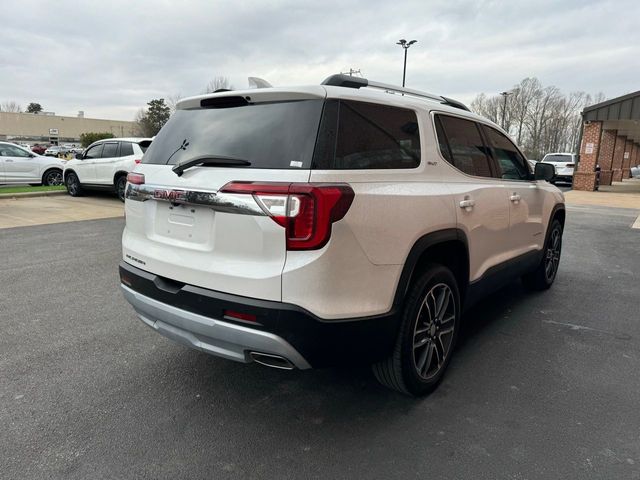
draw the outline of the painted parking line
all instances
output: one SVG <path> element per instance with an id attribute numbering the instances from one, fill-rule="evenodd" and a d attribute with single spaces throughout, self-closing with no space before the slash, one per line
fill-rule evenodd
<path id="1" fill-rule="evenodd" d="M 631 228 L 636 229 L 640 229 L 640 214 L 635 221 Z"/>

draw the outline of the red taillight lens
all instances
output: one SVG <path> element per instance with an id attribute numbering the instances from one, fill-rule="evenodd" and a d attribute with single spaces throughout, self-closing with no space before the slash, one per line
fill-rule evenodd
<path id="1" fill-rule="evenodd" d="M 141 163 L 141 159 L 134 159 L 135 164 L 139 164 Z"/>
<path id="2" fill-rule="evenodd" d="M 127 175 L 127 181 L 132 184 L 139 185 L 144 184 L 145 182 L 145 178 L 144 174 L 132 172 Z"/>
<path id="3" fill-rule="evenodd" d="M 309 250 L 322 248 L 329 240 L 331 233 L 331 224 L 343 218 L 349 209 L 354 197 L 354 192 L 348 184 L 274 183 L 240 182 L 230 182 L 222 188 L 219 192 L 241 194 L 251 194 L 264 211 L 277 223 L 286 228 L 287 250 Z"/>

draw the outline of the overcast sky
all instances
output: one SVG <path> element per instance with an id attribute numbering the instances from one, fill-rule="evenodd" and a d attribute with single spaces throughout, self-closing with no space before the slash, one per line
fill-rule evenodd
<path id="1" fill-rule="evenodd" d="M 508 89 L 526 76 L 536 76 L 546 85 L 556 85 L 565 92 L 581 90 L 591 93 L 602 91 L 609 98 L 640 89 L 640 0 L 480 1 L 445 0 L 399 1 L 267 1 L 165 0 L 53 1 L 23 0 L 2 4 L 4 23 L 0 30 L 0 101 L 16 100 L 24 109 L 31 100 L 41 103 L 44 109 L 71 116 L 84 109 L 86 117 L 132 120 L 137 110 L 152 98 L 200 94 L 213 76 L 227 76 L 235 88 L 246 88 L 248 75 L 262 77 L 277 86 L 318 83 L 331 73 L 357 68 L 368 78 L 399 84 L 402 78 L 402 49 L 394 43 L 400 38 L 419 40 L 409 51 L 407 86 L 470 101 L 478 92 L 493 93 Z"/>

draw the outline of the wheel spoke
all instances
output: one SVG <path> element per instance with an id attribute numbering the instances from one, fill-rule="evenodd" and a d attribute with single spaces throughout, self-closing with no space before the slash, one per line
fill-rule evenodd
<path id="1" fill-rule="evenodd" d="M 454 331 L 454 327 L 452 326 L 450 327 L 445 329 L 441 329 L 439 332 L 438 337 L 452 333 Z"/>
<path id="2" fill-rule="evenodd" d="M 418 372 L 422 373 L 422 371 L 427 361 L 427 357 L 431 358 L 430 357 L 433 344 L 431 342 L 424 350 L 421 354 L 419 359 L 416 365 Z"/>
<path id="3" fill-rule="evenodd" d="M 455 314 L 452 314 L 448 316 L 441 319 L 440 324 L 442 326 L 444 326 L 451 322 L 455 320 Z"/>
<path id="4" fill-rule="evenodd" d="M 415 341 L 413 346 L 414 350 L 415 350 L 426 345 L 428 342 L 429 344 L 430 338 L 427 336 L 425 336 L 419 340 Z"/>

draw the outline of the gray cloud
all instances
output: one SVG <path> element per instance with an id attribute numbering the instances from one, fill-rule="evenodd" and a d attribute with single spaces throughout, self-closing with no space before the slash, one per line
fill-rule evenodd
<path id="1" fill-rule="evenodd" d="M 565 91 L 604 92 L 609 98 L 638 89 L 640 74 L 640 32 L 637 27 L 640 5 L 636 0 L 496 1 L 415 1 L 393 2 L 375 0 L 344 2 L 268 1 L 134 1 L 86 2 L 25 0 L 3 8 L 4 25 L 0 32 L 0 101 L 15 100 L 24 105 L 33 100 L 62 115 L 84 110 L 87 116 L 132 119 L 137 109 L 152 98 L 201 93 L 208 81 L 216 75 L 227 75 L 235 87 L 246 87 L 246 76 L 262 76 L 277 85 L 319 83 L 326 75 L 352 67 L 360 68 L 365 76 L 392 83 L 401 82 L 402 51 L 395 43 L 399 37 L 419 40 L 409 51 L 407 85 L 470 101 L 479 92 L 493 93 L 507 89 L 527 76 L 537 76 L 546 85 L 553 84 Z"/>

